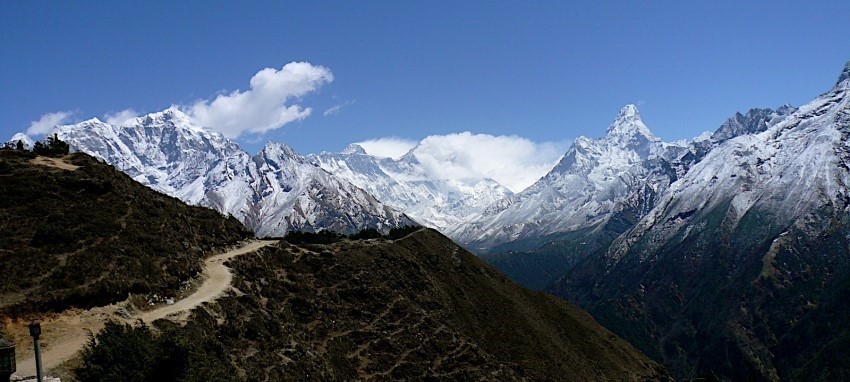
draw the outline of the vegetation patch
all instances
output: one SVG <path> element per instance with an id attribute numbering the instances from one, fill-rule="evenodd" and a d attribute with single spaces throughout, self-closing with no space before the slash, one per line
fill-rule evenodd
<path id="1" fill-rule="evenodd" d="M 162 296 L 174 296 L 185 281 L 200 272 L 203 258 L 253 235 L 235 219 L 206 208 L 187 206 L 180 201 L 147 188 L 118 171 L 85 154 L 77 153 L 61 157 L 61 161 L 80 167 L 73 172 L 31 163 L 34 154 L 28 151 L 0 149 L 0 195 L 0 276 L 0 316 L 20 316 L 38 312 L 61 311 L 71 307 L 85 308 L 125 300 L 128 293 L 139 294 L 157 293 Z"/>
<path id="2" fill-rule="evenodd" d="M 434 230 L 420 229 L 400 239 L 340 239 L 330 244 L 295 244 L 283 241 L 232 261 L 235 292 L 194 311 L 185 327 L 204 348 L 225 349 L 225 356 L 211 351 L 208 362 L 214 366 L 225 359 L 233 380 L 313 381 L 376 380 L 479 380 L 526 381 L 667 380 L 663 369 L 593 321 L 591 317 L 571 304 L 546 294 L 523 289 Z M 114 340 L 132 350 L 135 335 L 126 330 L 112 333 Z M 88 364 L 87 369 L 119 367 L 104 361 Z M 189 371 L 204 364 L 198 359 L 185 365 Z M 160 336 L 181 336 L 164 331 Z"/>

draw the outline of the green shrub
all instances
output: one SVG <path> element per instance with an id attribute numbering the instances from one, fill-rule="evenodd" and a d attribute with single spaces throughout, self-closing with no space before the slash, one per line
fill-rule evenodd
<path id="1" fill-rule="evenodd" d="M 69 145 L 58 138 L 58 134 L 54 133 L 53 137 L 48 136 L 45 143 L 39 142 L 35 142 L 33 149 L 33 152 L 38 155 L 56 157 L 60 157 L 69 154 Z"/>
<path id="2" fill-rule="evenodd" d="M 287 233 L 287 235 L 283 238 L 288 242 L 294 244 L 332 244 L 341 241 L 345 236 L 335 232 L 325 230 L 316 233 L 295 231 Z"/>
<path id="3" fill-rule="evenodd" d="M 134 326 L 109 321 L 102 331 L 90 339 L 82 354 L 81 365 L 74 370 L 74 375 L 79 382 L 96 381 L 158 381 L 171 382 L 230 381 L 235 379 L 228 363 L 225 348 L 212 337 L 197 336 L 180 327 L 169 324 L 157 335 L 141 322 Z"/>

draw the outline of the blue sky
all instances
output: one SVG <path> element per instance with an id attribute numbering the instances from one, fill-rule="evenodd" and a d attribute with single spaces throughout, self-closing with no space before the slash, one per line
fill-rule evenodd
<path id="1" fill-rule="evenodd" d="M 427 136 L 464 132 L 521 136 L 535 142 L 567 142 L 580 135 L 600 137 L 624 104 L 636 103 L 648 127 L 664 140 L 686 139 L 715 128 L 733 113 L 753 107 L 775 107 L 788 102 L 798 106 L 830 88 L 850 55 L 850 2 L 649 1 L 597 2 L 559 1 L 426 1 L 254 2 L 192 1 L 170 2 L 0 1 L 0 138 L 9 137 L 49 113 L 70 112 L 67 123 L 130 109 L 142 114 L 177 106 L 208 105 L 215 96 L 250 90 L 249 80 L 265 67 L 280 70 L 289 62 L 306 62 L 331 74 L 286 102 L 312 111 L 310 115 L 262 133 L 243 132 L 236 140 L 253 153 L 267 140 L 283 141 L 302 153 L 342 150 L 348 143 L 386 137 L 419 140 Z"/>

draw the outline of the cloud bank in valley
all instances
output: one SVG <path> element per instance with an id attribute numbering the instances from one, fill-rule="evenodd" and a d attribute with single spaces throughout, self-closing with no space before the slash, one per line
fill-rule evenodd
<path id="1" fill-rule="evenodd" d="M 235 138 L 246 132 L 261 134 L 281 127 L 294 121 L 304 119 L 312 113 L 312 108 L 291 102 L 320 89 L 323 85 L 333 81 L 333 74 L 327 67 L 313 65 L 307 62 L 292 62 L 285 65 L 279 70 L 272 68 L 266 68 L 256 73 L 250 80 L 250 89 L 244 91 L 236 90 L 226 94 L 220 94 L 210 100 L 200 100 L 189 106 L 183 107 L 183 110 L 202 126 L 218 131 L 228 138 Z"/>
<path id="2" fill-rule="evenodd" d="M 515 192 L 522 191 L 550 171 L 565 152 L 566 145 L 558 142 L 534 142 L 528 139 L 516 136 L 497 136 L 486 134 L 474 134 L 470 132 L 454 134 L 429 136 L 417 143 L 409 140 L 394 138 L 382 138 L 358 143 L 372 156 L 398 158 L 412 149 L 415 157 L 422 165 L 424 172 L 422 176 L 429 179 L 452 179 L 491 178 Z"/>

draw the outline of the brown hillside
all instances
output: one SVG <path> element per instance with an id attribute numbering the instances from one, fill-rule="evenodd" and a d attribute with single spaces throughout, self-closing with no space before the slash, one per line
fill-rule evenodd
<path id="1" fill-rule="evenodd" d="M 124 300 L 129 292 L 171 294 L 201 269 L 202 259 L 214 250 L 253 236 L 239 222 L 209 209 L 187 206 L 178 200 L 145 187 L 118 171 L 84 154 L 74 154 L 61 158 L 35 158 L 29 153 L 0 149 L 0 280 L 0 315 L 17 315 L 35 312 L 60 311 L 70 307 L 89 307 Z"/>
<path id="2" fill-rule="evenodd" d="M 523 380 L 618 381 L 667 380 L 664 369 L 597 324 L 588 314 L 565 301 L 520 287 L 434 230 L 424 229 L 398 240 L 344 240 L 335 244 L 294 246 L 284 241 L 233 261 L 235 292 L 195 312 L 185 328 L 178 331 L 161 322 L 163 335 L 191 338 L 196 345 L 207 349 L 203 360 L 189 358 L 188 373 L 213 364 L 209 357 L 228 365 L 219 370 L 235 369 L 237 376 L 204 375 L 208 378 L 289 381 L 328 380 Z"/>

